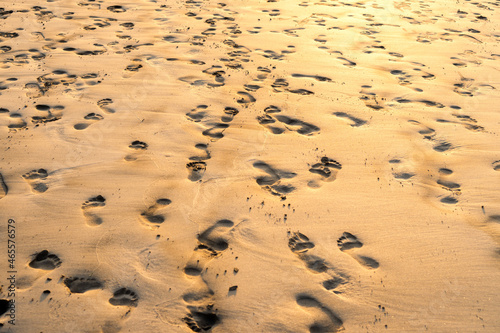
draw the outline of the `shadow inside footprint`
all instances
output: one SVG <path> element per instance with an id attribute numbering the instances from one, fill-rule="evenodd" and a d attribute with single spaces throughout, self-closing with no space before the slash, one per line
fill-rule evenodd
<path id="1" fill-rule="evenodd" d="M 303 234 L 299 232 L 295 232 L 291 238 L 290 237 L 288 245 L 292 252 L 297 253 L 304 253 L 308 251 L 310 249 L 314 248 L 314 243 L 310 242 L 308 237 Z"/>
<path id="2" fill-rule="evenodd" d="M 88 278 L 78 277 L 71 278 L 65 278 L 64 283 L 71 293 L 84 293 L 90 290 L 102 289 L 103 285 L 100 281 L 92 277 Z"/>
<path id="3" fill-rule="evenodd" d="M 343 325 L 343 321 L 330 309 L 314 298 L 308 295 L 303 294 L 299 294 L 296 299 L 297 304 L 302 307 L 316 309 L 320 311 L 328 317 L 328 321 L 317 319 L 313 324 L 309 326 L 309 331 L 312 333 L 316 333 L 336 332 L 340 331 L 344 329 Z"/>
<path id="4" fill-rule="evenodd" d="M 193 162 L 187 163 L 186 167 L 188 170 L 188 179 L 194 182 L 200 180 L 203 176 L 206 170 L 206 163 L 204 162 L 199 161 L 197 162 Z"/>
<path id="5" fill-rule="evenodd" d="M 217 229 L 222 228 L 230 228 L 234 226 L 234 222 L 226 219 L 218 221 L 215 225 L 209 228 L 199 235 L 198 240 L 201 244 L 205 245 L 212 249 L 216 251 L 223 251 L 228 248 L 228 244 L 226 240 L 219 236 L 214 235 Z"/>
<path id="6" fill-rule="evenodd" d="M 213 308 L 212 310 L 213 305 L 209 305 L 205 308 L 201 307 L 188 307 L 190 312 L 182 319 L 192 331 L 197 332 L 203 332 L 211 330 L 214 326 L 220 322 L 220 318 L 214 313 Z"/>
<path id="7" fill-rule="evenodd" d="M 113 297 L 109 299 L 109 303 L 112 305 L 117 306 L 127 306 L 136 307 L 139 299 L 136 293 L 126 288 L 120 288 L 114 292 Z"/>
<path id="8" fill-rule="evenodd" d="M 58 256 L 53 254 L 50 254 L 47 250 L 43 250 L 35 255 L 34 259 L 28 264 L 32 268 L 46 270 L 52 270 L 60 266 L 61 266 L 62 262 Z"/>
<path id="9" fill-rule="evenodd" d="M 337 244 L 340 250 L 343 251 L 349 250 L 355 248 L 359 248 L 363 246 L 363 243 L 360 242 L 357 238 L 357 237 L 350 233 L 346 232 L 344 232 L 342 236 L 337 240 Z"/>
<path id="10" fill-rule="evenodd" d="M 171 204 L 172 200 L 165 198 L 161 198 L 156 200 L 155 204 L 149 207 L 145 212 L 141 213 L 141 217 L 147 221 L 147 222 L 155 224 L 160 224 L 164 222 L 165 221 L 165 217 L 163 215 L 157 214 L 156 215 L 156 211 Z"/>
<path id="11" fill-rule="evenodd" d="M 289 126 L 293 127 L 297 127 L 296 132 L 303 135 L 310 135 L 320 130 L 320 128 L 312 124 L 304 122 L 300 120 L 292 118 L 287 116 L 281 115 L 276 115 L 275 118 L 279 121 Z"/>
<path id="12" fill-rule="evenodd" d="M 363 256 L 357 256 L 357 258 L 355 258 L 359 263 L 365 266 L 370 269 L 375 269 L 379 267 L 379 262 L 374 259 L 369 257 Z"/>

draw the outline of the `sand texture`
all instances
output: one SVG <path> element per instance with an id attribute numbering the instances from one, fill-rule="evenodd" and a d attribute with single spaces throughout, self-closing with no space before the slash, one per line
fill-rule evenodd
<path id="1" fill-rule="evenodd" d="M 500 1 L 447 0 L 359 0 L 231 0 L 126 0 L 1 1 L 0 8 L 0 310 L 0 332 L 30 333 L 203 332 L 265 333 L 284 332 L 500 332 Z M 15 296 L 9 296 L 8 234 L 15 223 Z M 16 300 L 15 326 L 9 322 L 7 303 Z"/>

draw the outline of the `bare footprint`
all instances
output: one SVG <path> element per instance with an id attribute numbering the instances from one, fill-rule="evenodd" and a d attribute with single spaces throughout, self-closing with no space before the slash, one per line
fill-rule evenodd
<path id="1" fill-rule="evenodd" d="M 70 278 L 65 278 L 64 283 L 71 293 L 84 293 L 90 290 L 102 289 L 104 284 L 95 278 L 91 277 L 74 277 Z"/>
<path id="2" fill-rule="evenodd" d="M 357 249 L 363 247 L 363 242 L 359 241 L 357 237 L 350 233 L 344 232 L 342 236 L 337 240 L 337 244 L 340 250 L 349 254 L 363 266 L 368 269 L 375 269 L 379 267 L 379 263 L 374 259 L 369 257 L 353 254 L 351 254 L 351 250 Z"/>
<path id="3" fill-rule="evenodd" d="M 289 238 L 288 246 L 292 252 L 296 254 L 300 260 L 302 260 L 308 269 L 315 274 L 324 273 L 328 273 L 328 279 L 323 282 L 323 287 L 328 290 L 338 294 L 342 293 L 339 287 L 347 283 L 348 281 L 348 277 L 341 273 L 336 272 L 324 259 L 308 252 L 316 247 L 307 236 L 299 232 L 293 232 L 288 234 Z"/>
<path id="4" fill-rule="evenodd" d="M 338 170 L 342 169 L 342 165 L 338 162 L 325 156 L 321 158 L 320 162 L 313 164 L 309 170 L 311 173 L 321 175 L 321 180 L 326 182 L 330 182 L 335 181 Z M 320 186 L 314 179 L 308 182 L 308 187 L 316 188 Z"/>
<path id="5" fill-rule="evenodd" d="M 48 186 L 46 185 L 44 181 L 46 180 L 48 176 L 48 172 L 44 169 L 40 169 L 36 170 L 33 170 L 27 173 L 22 176 L 30 185 L 33 193 L 43 193 L 47 191 L 48 190 Z"/>
<path id="6" fill-rule="evenodd" d="M 102 110 L 108 113 L 115 113 L 115 110 L 107 106 L 113 103 L 113 100 L 109 98 L 105 98 L 98 101 L 97 104 Z"/>
<path id="7" fill-rule="evenodd" d="M 40 252 L 36 254 L 35 253 L 33 260 L 28 265 L 32 268 L 46 270 L 52 270 L 61 266 L 62 262 L 58 256 L 54 254 L 49 253 L 47 250 L 44 250 Z"/>
<path id="8" fill-rule="evenodd" d="M 161 214 L 157 214 L 157 211 L 169 205 L 170 205 L 171 201 L 170 199 L 161 198 L 161 199 L 156 200 L 155 204 L 154 204 L 148 208 L 145 212 L 141 213 L 141 218 L 144 223 L 150 226 L 152 225 L 150 224 L 157 225 L 162 224 L 165 220 L 165 216 Z"/>
<path id="9" fill-rule="evenodd" d="M 314 125 L 297 119 L 282 115 L 276 115 L 275 118 L 279 121 L 285 124 L 288 129 L 296 132 L 302 135 L 306 135 L 308 136 L 320 131 L 320 128 Z"/>
<path id="10" fill-rule="evenodd" d="M 209 304 L 205 306 L 188 306 L 189 313 L 182 319 L 192 331 L 197 332 L 208 332 L 216 325 L 220 322 L 220 318 L 215 312 L 213 308 L 213 304 Z"/>
<path id="11" fill-rule="evenodd" d="M 338 332 L 344 329 L 342 320 L 329 308 L 325 306 L 319 301 L 311 296 L 304 294 L 299 294 L 296 298 L 297 304 L 302 307 L 302 309 L 310 313 L 314 316 L 314 322 L 309 327 L 309 332 L 313 333 L 317 333 Z"/>
<path id="12" fill-rule="evenodd" d="M 199 161 L 197 162 L 191 162 L 187 163 L 186 167 L 188 170 L 188 179 L 194 182 L 200 180 L 203 176 L 206 170 L 206 163 L 204 162 Z"/>
<path id="13" fill-rule="evenodd" d="M 207 229 L 198 236 L 198 246 L 196 247 L 192 256 L 188 262 L 184 270 L 185 274 L 189 276 L 196 276 L 200 275 L 208 262 L 215 257 L 228 248 L 228 244 L 225 235 L 234 225 L 234 222 L 229 220 L 224 219 L 218 221 L 211 227 Z"/>
<path id="14" fill-rule="evenodd" d="M 109 301 L 110 304 L 116 306 L 122 306 L 137 307 L 139 298 L 135 292 L 130 290 L 126 288 L 120 288 L 114 292 L 113 297 L 110 298 Z"/>
<path id="15" fill-rule="evenodd" d="M 351 126 L 354 127 L 359 127 L 367 123 L 367 121 L 361 119 L 350 115 L 344 112 L 335 112 L 334 115 L 340 118 L 344 118 L 349 120 L 352 122 Z"/>
<path id="16" fill-rule="evenodd" d="M 98 196 L 90 198 L 82 204 L 81 208 L 89 226 L 97 226 L 103 223 L 102 218 L 101 218 L 93 213 L 93 210 L 97 208 L 104 207 L 106 199 L 103 196 L 99 195 Z"/>
<path id="17" fill-rule="evenodd" d="M 90 122 L 86 122 L 78 123 L 74 125 L 74 129 L 79 130 L 83 130 L 87 128 L 94 122 L 97 121 L 104 119 L 102 115 L 94 113 L 88 113 L 84 118 L 85 120 L 89 120 L 93 122 Z"/>
<path id="18" fill-rule="evenodd" d="M 265 190 L 269 192 L 274 195 L 279 196 L 283 199 L 286 199 L 286 194 L 290 193 L 295 190 L 295 187 L 289 184 L 282 184 L 281 181 L 283 179 L 289 179 L 293 178 L 298 174 L 291 172 L 285 171 L 272 168 L 269 164 L 261 161 L 258 161 L 253 164 L 254 167 L 263 171 L 268 174 L 265 176 L 261 176 L 256 178 L 257 184 L 261 186 Z"/>

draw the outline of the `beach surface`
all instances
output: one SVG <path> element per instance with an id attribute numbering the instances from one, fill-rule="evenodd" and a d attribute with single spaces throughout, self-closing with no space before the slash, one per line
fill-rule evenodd
<path id="1" fill-rule="evenodd" d="M 500 1 L 378 1 L 192 0 L 186 1 L 28 0 L 2 2 L 0 10 L 0 281 L 0 332 L 52 333 L 180 332 L 500 332 Z"/>

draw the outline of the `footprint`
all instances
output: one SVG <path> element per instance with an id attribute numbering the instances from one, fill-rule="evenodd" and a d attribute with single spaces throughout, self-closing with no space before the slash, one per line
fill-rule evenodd
<path id="1" fill-rule="evenodd" d="M 184 271 L 187 276 L 191 278 L 198 277 L 206 287 L 206 292 L 198 293 L 189 292 L 183 295 L 183 300 L 190 305 L 187 306 L 189 312 L 182 320 L 186 323 L 189 328 L 195 332 L 203 332 L 208 331 L 214 326 L 220 322 L 220 318 L 213 309 L 214 305 L 211 301 L 213 297 L 214 293 L 200 276 L 208 262 L 217 256 L 229 246 L 225 235 L 233 228 L 235 222 L 225 219 L 218 221 L 211 227 L 202 232 L 198 237 L 198 246 L 194 249 L 194 253 L 186 265 Z"/>
<path id="2" fill-rule="evenodd" d="M 215 257 L 228 248 L 228 244 L 225 235 L 234 225 L 234 222 L 224 219 L 218 221 L 211 227 L 207 229 L 198 236 L 198 245 L 195 249 L 193 255 L 184 269 L 185 274 L 189 276 L 196 276 L 200 275 L 208 262 Z"/>
<path id="3" fill-rule="evenodd" d="M 342 169 L 342 165 L 338 162 L 334 160 L 327 157 L 322 157 L 319 163 L 314 164 L 309 170 L 312 173 L 320 175 L 322 181 L 330 182 L 335 180 L 338 170 Z M 314 188 L 319 187 L 319 184 L 314 180 L 308 181 L 308 186 Z"/>
<path id="4" fill-rule="evenodd" d="M 98 101 L 97 104 L 102 110 L 108 113 L 115 113 L 115 110 L 107 106 L 113 103 L 113 100 L 109 98 L 105 98 Z"/>
<path id="5" fill-rule="evenodd" d="M 412 166 L 408 163 L 403 163 L 403 161 L 399 159 L 395 158 L 390 160 L 388 162 L 394 166 L 391 166 L 392 175 L 396 180 L 401 181 L 408 180 L 414 177 L 415 173 L 410 171 Z"/>
<path id="6" fill-rule="evenodd" d="M 299 294 L 296 298 L 296 303 L 300 306 L 306 311 L 310 312 L 315 318 L 314 323 L 309 326 L 309 332 L 315 333 L 338 332 L 344 330 L 343 322 L 332 310 L 325 306 L 319 301 L 311 296 L 304 294 Z"/>
<path id="7" fill-rule="evenodd" d="M 95 278 L 91 277 L 74 277 L 70 278 L 65 278 L 64 283 L 71 293 L 84 293 L 90 290 L 101 289 L 103 288 L 103 284 Z"/>
<path id="8" fill-rule="evenodd" d="M 146 150 L 148 148 L 148 144 L 144 142 L 138 140 L 134 140 L 129 146 L 129 148 L 137 150 Z"/>
<path id="9" fill-rule="evenodd" d="M 48 190 L 48 186 L 43 182 L 47 179 L 48 175 L 48 172 L 44 169 L 39 169 L 37 170 L 33 170 L 27 173 L 22 176 L 30 185 L 33 193 L 43 193 L 47 191 Z"/>
<path id="10" fill-rule="evenodd" d="M 307 253 L 311 249 L 315 247 L 314 243 L 310 242 L 309 238 L 303 234 L 299 232 L 294 232 L 289 234 L 289 241 L 288 245 L 291 251 L 297 255 L 306 265 L 309 270 L 316 274 L 326 272 L 329 268 L 324 259 Z"/>
<path id="11" fill-rule="evenodd" d="M 361 248 L 363 244 L 357 237 L 350 233 L 344 232 L 342 236 L 337 240 L 337 244 L 340 250 L 349 254 L 363 266 L 368 269 L 375 269 L 379 267 L 378 261 L 369 257 L 354 254 L 350 254 L 351 250 Z"/>
<path id="12" fill-rule="evenodd" d="M 102 115 L 94 113 L 89 113 L 83 118 L 87 120 L 98 121 L 104 119 Z M 78 123 L 74 125 L 74 129 L 78 130 L 82 130 L 87 128 L 93 123 L 88 123 L 88 122 L 86 123 Z"/>
<path id="13" fill-rule="evenodd" d="M 46 270 L 52 270 L 61 266 L 62 262 L 58 256 L 54 254 L 49 253 L 46 249 L 34 255 L 34 259 L 28 264 L 32 268 Z"/>
<path id="14" fill-rule="evenodd" d="M 308 251 L 310 249 L 314 248 L 314 243 L 310 242 L 308 237 L 303 234 L 299 232 L 295 232 L 292 237 L 289 238 L 289 242 L 288 245 L 291 251 L 295 253 L 304 253 Z"/>
<path id="15" fill-rule="evenodd" d="M 202 132 L 203 135 L 212 138 L 212 141 L 215 141 L 223 137 L 224 137 L 223 133 L 225 129 L 226 129 L 230 126 L 228 124 L 220 123 L 216 123 L 214 124 L 209 124 L 214 127 L 212 127 Z"/>
<path id="16" fill-rule="evenodd" d="M 275 169 L 266 163 L 261 161 L 258 161 L 253 164 L 254 167 L 259 169 L 263 171 L 269 175 L 265 176 L 261 176 L 256 178 L 257 184 L 261 186 L 265 190 L 276 196 L 280 196 L 283 200 L 286 199 L 286 194 L 291 193 L 296 188 L 289 184 L 282 184 L 280 179 L 288 179 L 293 178 L 298 174 L 291 172 Z"/>
<path id="17" fill-rule="evenodd" d="M 351 121 L 352 121 L 351 127 L 359 127 L 367 123 L 367 121 L 357 118 L 348 114 L 344 112 L 335 112 L 334 115 L 340 118 L 345 118 Z"/>
<path id="18" fill-rule="evenodd" d="M 239 103 L 242 104 L 249 104 L 255 102 L 256 100 L 252 95 L 248 93 L 243 91 L 240 91 L 236 93 L 242 97 L 236 101 Z"/>
<path id="19" fill-rule="evenodd" d="M 3 178 L 2 174 L 0 174 L 0 199 L 1 199 L 7 195 L 8 191 L 8 187 L 5 182 Z"/>
<path id="20" fill-rule="evenodd" d="M 319 131 L 321 129 L 320 128 L 314 125 L 297 119 L 282 115 L 277 115 L 276 118 L 279 121 L 290 127 L 289 130 L 295 131 L 300 134 L 305 135 L 311 135 Z"/>
<path id="21" fill-rule="evenodd" d="M 93 210 L 97 208 L 104 207 L 106 199 L 103 196 L 99 195 L 98 196 L 90 198 L 82 204 L 81 208 L 89 226 L 96 226 L 102 224 L 102 218 L 101 218 L 93 213 Z"/>
<path id="22" fill-rule="evenodd" d="M 210 152 L 208 150 L 208 144 L 196 144 L 195 147 L 196 148 L 205 152 L 205 156 L 192 156 L 188 159 L 190 160 L 195 161 L 202 161 L 207 160 L 211 158 Z"/>
<path id="23" fill-rule="evenodd" d="M 201 110 L 205 110 L 209 107 L 206 105 L 198 105 L 196 108 L 191 110 L 190 112 L 186 113 L 186 115 L 190 121 L 199 122 L 205 117 L 206 113 L 207 112 Z"/>
<path id="24" fill-rule="evenodd" d="M 186 167 L 188 170 L 188 179 L 194 182 L 200 180 L 203 176 L 206 170 L 206 163 L 204 162 L 199 161 L 197 162 L 191 162 L 187 163 Z"/>
<path id="25" fill-rule="evenodd" d="M 163 199 L 158 199 L 155 204 L 149 207 L 145 212 L 141 213 L 141 217 L 143 221 L 144 222 L 148 225 L 153 224 L 157 225 L 163 223 L 165 220 L 165 216 L 160 214 L 155 213 L 161 209 L 171 204 L 171 200 L 169 199 L 161 198 Z"/>
<path id="26" fill-rule="evenodd" d="M 109 301 L 110 304 L 116 306 L 122 306 L 137 307 L 139 298 L 138 297 L 136 293 L 126 288 L 120 288 L 113 293 L 113 297 L 110 298 Z"/>
<path id="27" fill-rule="evenodd" d="M 493 170 L 498 171 L 500 171 L 500 160 L 496 161 L 492 163 L 493 167 Z"/>
<path id="28" fill-rule="evenodd" d="M 199 307 L 191 306 L 188 307 L 189 312 L 183 320 L 192 331 L 197 332 L 208 332 L 216 325 L 220 322 L 220 319 L 215 312 L 213 308 L 213 304 L 210 304 L 203 307 Z"/>
<path id="29" fill-rule="evenodd" d="M 234 118 L 239 112 L 236 108 L 230 107 L 225 107 L 224 111 L 225 115 L 222 116 L 221 119 L 222 122 L 231 122 Z"/>

